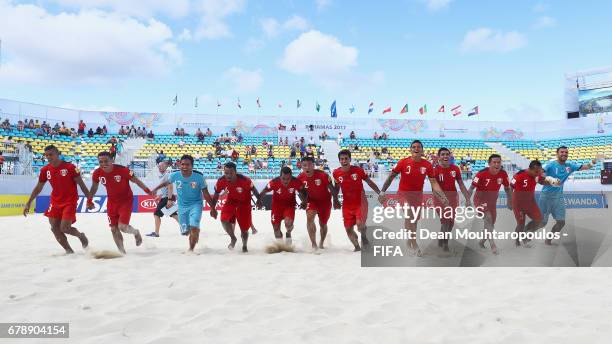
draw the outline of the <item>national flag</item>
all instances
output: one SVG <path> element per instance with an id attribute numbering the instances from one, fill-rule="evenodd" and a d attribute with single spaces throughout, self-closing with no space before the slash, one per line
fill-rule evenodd
<path id="1" fill-rule="evenodd" d="M 468 114 L 468 116 L 472 116 L 480 114 L 479 113 L 479 106 L 475 106 L 475 107 L 471 109 L 471 110 Z"/>
<path id="2" fill-rule="evenodd" d="M 322 107 L 320 105 L 317 100 L 316 104 L 316 108 L 315 106 L 317 112 L 320 112 L 320 108 Z"/>
<path id="3" fill-rule="evenodd" d="M 331 105 L 330 109 L 331 115 L 332 118 L 336 118 L 337 116 L 336 106 L 336 102 L 334 99 L 334 101 Z"/>
<path id="4" fill-rule="evenodd" d="M 301 103 L 299 99 L 297 101 L 297 105 L 296 103 L 298 110 L 300 108 L 302 104 Z"/>
<path id="5" fill-rule="evenodd" d="M 408 104 L 405 104 L 403 108 L 401 109 L 400 114 L 407 113 L 409 111 L 408 106 Z"/>
<path id="6" fill-rule="evenodd" d="M 351 114 L 355 112 L 355 109 L 354 104 L 350 109 L 349 107 L 349 111 Z"/>
<path id="7" fill-rule="evenodd" d="M 393 108 L 389 107 L 385 109 L 384 109 L 382 113 L 383 114 L 387 113 L 392 111 L 392 109 Z"/>
<path id="8" fill-rule="evenodd" d="M 419 112 L 422 116 L 423 115 L 427 113 L 427 105 L 425 105 L 419 108 Z"/>
<path id="9" fill-rule="evenodd" d="M 178 95 L 175 95 L 174 99 L 173 97 L 173 104 L 172 104 L 173 106 L 177 105 L 178 99 Z"/>
<path id="10" fill-rule="evenodd" d="M 459 105 L 451 109 L 452 114 L 453 116 L 457 116 L 461 114 L 461 105 Z"/>
<path id="11" fill-rule="evenodd" d="M 240 99 L 238 97 L 237 102 L 237 107 L 241 109 L 242 108 L 240 103 Z"/>
<path id="12" fill-rule="evenodd" d="M 372 113 L 374 109 L 374 104 L 372 101 L 369 105 L 368 114 Z"/>
<path id="13" fill-rule="evenodd" d="M 260 98 L 258 97 L 256 101 L 258 108 L 261 108 Z"/>
<path id="14" fill-rule="evenodd" d="M 445 113 L 445 105 L 443 105 L 439 108 L 438 113 Z"/>
<path id="15" fill-rule="evenodd" d="M 198 106 L 198 97 L 195 97 L 194 103 L 194 107 L 197 108 Z"/>

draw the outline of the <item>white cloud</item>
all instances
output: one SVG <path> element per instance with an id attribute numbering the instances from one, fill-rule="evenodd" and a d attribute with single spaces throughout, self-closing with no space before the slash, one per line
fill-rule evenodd
<path id="1" fill-rule="evenodd" d="M 201 19 L 195 31 L 194 37 L 197 39 L 219 39 L 233 36 L 229 27 L 225 21 L 226 17 L 241 12 L 244 8 L 246 4 L 246 0 L 198 0 L 195 6 L 196 10 L 200 13 Z"/>
<path id="2" fill-rule="evenodd" d="M 369 75 L 361 75 L 353 70 L 357 66 L 358 48 L 343 45 L 336 37 L 312 30 L 302 34 L 296 39 L 288 44 L 279 62 L 281 68 L 293 74 L 307 76 L 311 78 L 317 83 L 329 89 L 335 89 L 341 87 L 353 87 L 362 82 L 382 83 L 385 76 L 380 72 Z"/>
<path id="3" fill-rule="evenodd" d="M 246 54 L 251 54 L 256 52 L 260 50 L 264 47 L 265 43 L 264 41 L 259 39 L 253 38 L 249 38 L 247 41 L 243 50 Z"/>
<path id="4" fill-rule="evenodd" d="M 310 26 L 307 20 L 297 15 L 293 15 L 292 17 L 288 18 L 285 22 L 281 23 L 275 18 L 265 18 L 260 21 L 261 26 L 264 33 L 268 38 L 272 38 L 277 36 L 285 31 L 304 31 Z"/>
<path id="5" fill-rule="evenodd" d="M 259 69 L 252 71 L 242 69 L 238 67 L 232 67 L 224 73 L 224 79 L 228 81 L 232 84 L 234 92 L 239 94 L 246 93 L 252 93 L 258 90 L 263 82 L 263 78 L 261 69 Z"/>
<path id="6" fill-rule="evenodd" d="M 182 61 L 182 53 L 173 41 L 173 34 L 169 27 L 162 23 L 153 19 L 143 21 L 117 14 L 112 14 L 96 10 L 83 10 L 77 13 L 65 13 L 51 14 L 44 9 L 35 5 L 15 5 L 5 0 L 0 0 L 0 30 L 3 42 L 3 65 L 0 71 L 0 80 L 39 83 L 44 82 L 63 83 L 67 82 L 86 83 L 108 82 L 130 77 L 153 76 L 164 75 Z"/>
<path id="7" fill-rule="evenodd" d="M 320 11 L 325 9 L 326 8 L 331 4 L 331 0 L 318 0 L 314 1 L 316 2 L 317 9 Z"/>
<path id="8" fill-rule="evenodd" d="M 521 48 L 527 44 L 527 40 L 525 36 L 518 32 L 514 31 L 508 32 L 494 31 L 489 28 L 479 28 L 468 32 L 467 32 L 461 44 L 462 51 L 467 52 L 473 52 L 477 51 L 488 52 L 499 52 L 503 53 L 512 51 Z"/>
<path id="9" fill-rule="evenodd" d="M 178 40 L 181 41 L 190 41 L 192 38 L 191 30 L 184 28 L 182 32 L 178 36 Z"/>
<path id="10" fill-rule="evenodd" d="M 96 9 L 109 10 L 141 18 L 149 18 L 157 14 L 167 15 L 174 18 L 178 18 L 183 17 L 189 14 L 190 4 L 190 0 L 174 0 L 170 1 L 166 0 L 49 0 L 64 7 L 75 9 Z"/>
<path id="11" fill-rule="evenodd" d="M 556 25 L 556 21 L 554 18 L 547 16 L 542 16 L 538 18 L 534 24 L 533 27 L 537 29 L 553 27 Z"/>
<path id="12" fill-rule="evenodd" d="M 534 5 L 533 10 L 534 12 L 541 13 L 547 11 L 549 7 L 549 5 L 544 3 L 538 3 Z"/>
<path id="13" fill-rule="evenodd" d="M 432 11 L 437 11 L 445 8 L 454 0 L 421 0 L 426 3 L 428 9 Z"/>

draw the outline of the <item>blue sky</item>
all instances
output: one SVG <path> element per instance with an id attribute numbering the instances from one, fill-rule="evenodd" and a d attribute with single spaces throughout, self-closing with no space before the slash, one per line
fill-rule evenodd
<path id="1" fill-rule="evenodd" d="M 612 3 L 605 1 L 482 1 L 448 0 L 358 1 L 322 0 L 303 1 L 207 0 L 55 0 L 21 1 L 0 0 L 0 38 L 2 42 L 2 64 L 0 68 L 0 97 L 67 107 L 107 110 L 201 113 L 278 114 L 313 114 L 316 100 L 322 105 L 322 115 L 328 113 L 331 102 L 337 99 L 339 116 L 348 115 L 348 108 L 355 105 L 357 115 L 366 115 L 369 102 L 374 101 L 376 114 L 389 105 L 397 115 L 405 103 L 410 104 L 408 118 L 420 118 L 417 109 L 426 103 L 432 118 L 451 118 L 448 108 L 462 104 L 464 113 L 477 104 L 480 108 L 480 120 L 511 120 L 519 118 L 557 119 L 564 116 L 564 73 L 610 65 L 612 60 L 612 23 L 609 19 Z M 446 115 L 435 113 L 442 103 L 447 107 Z M 171 105 L 175 93 L 179 100 L 176 106 Z M 235 104 L 239 97 L 243 108 L 239 110 Z M 304 105 L 296 111 L 296 99 Z M 259 96 L 263 108 L 255 106 Z M 200 107 L 194 108 L 195 96 Z M 217 99 L 223 106 L 217 109 Z"/>

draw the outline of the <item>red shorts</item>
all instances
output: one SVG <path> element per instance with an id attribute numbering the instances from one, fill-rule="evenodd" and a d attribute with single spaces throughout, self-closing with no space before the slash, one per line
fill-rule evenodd
<path id="1" fill-rule="evenodd" d="M 457 193 L 445 193 L 446 196 L 449 202 L 447 206 L 443 205 L 441 201 L 434 197 L 434 206 L 440 217 L 440 222 L 443 224 L 448 224 L 453 225 L 455 217 L 456 209 L 459 205 L 459 197 Z M 451 216 L 444 216 L 449 215 Z"/>
<path id="2" fill-rule="evenodd" d="M 271 221 L 273 225 L 280 224 L 283 219 L 288 218 L 292 220 L 294 220 L 295 216 L 295 206 L 275 206 L 273 203 L 271 211 Z"/>
<path id="3" fill-rule="evenodd" d="M 343 219 L 345 228 L 349 228 L 355 225 L 365 224 L 367 219 L 368 209 L 368 204 L 365 200 L 360 206 L 350 206 L 342 205 L 342 211 Z"/>
<path id="4" fill-rule="evenodd" d="M 332 204 L 329 200 L 323 201 L 315 200 L 308 202 L 306 211 L 315 211 L 318 215 L 320 225 L 326 225 L 331 215 Z"/>
<path id="5" fill-rule="evenodd" d="M 132 210 L 132 201 L 116 202 L 108 202 L 107 209 L 107 213 L 108 221 L 110 226 L 116 226 L 119 224 L 129 224 L 131 216 Z"/>
<path id="6" fill-rule="evenodd" d="M 76 223 L 76 217 L 77 201 L 74 202 L 55 204 L 51 202 L 48 209 L 45 211 L 44 215 L 49 218 L 64 220 L 68 220 L 72 223 Z"/>
<path id="7" fill-rule="evenodd" d="M 234 203 L 229 203 L 227 202 L 223 204 L 221 211 L 221 221 L 223 222 L 238 223 L 241 232 L 246 232 L 251 228 L 252 222 L 251 211 L 252 211 L 250 202 L 245 202 L 244 204 Z"/>
<path id="8" fill-rule="evenodd" d="M 399 199 L 397 200 L 402 208 L 405 205 L 412 208 L 417 209 L 418 207 L 422 207 L 421 211 L 418 216 L 423 213 L 424 209 L 423 200 L 423 193 L 418 191 L 398 191 L 397 195 Z M 408 218 L 412 219 L 416 217 L 413 211 L 408 210 Z"/>
<path id="9" fill-rule="evenodd" d="M 528 217 L 537 222 L 542 221 L 542 215 L 540 210 L 535 200 L 527 202 L 522 202 L 518 204 L 514 204 L 516 202 L 513 202 L 513 210 L 517 224 L 523 226 L 525 225 L 525 216 L 530 216 Z"/>
<path id="10" fill-rule="evenodd" d="M 490 199 L 474 197 L 474 206 L 477 207 L 483 207 L 482 211 L 486 214 L 490 214 L 491 220 L 491 224 L 495 224 L 496 220 L 496 214 L 497 198 L 493 199 L 493 198 Z"/>

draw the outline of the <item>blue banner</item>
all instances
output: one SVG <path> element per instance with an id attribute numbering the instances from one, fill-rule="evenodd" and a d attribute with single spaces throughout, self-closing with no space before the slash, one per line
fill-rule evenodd
<path id="1" fill-rule="evenodd" d="M 107 196 L 94 196 L 93 201 L 95 208 L 91 210 L 87 210 L 86 203 L 86 197 L 80 195 L 77 202 L 77 213 L 107 213 Z M 36 204 L 35 213 L 44 213 L 48 209 L 50 202 L 50 196 L 38 196 L 36 199 Z M 134 212 L 138 212 L 138 199 L 135 195 L 133 199 L 132 210 Z"/>

